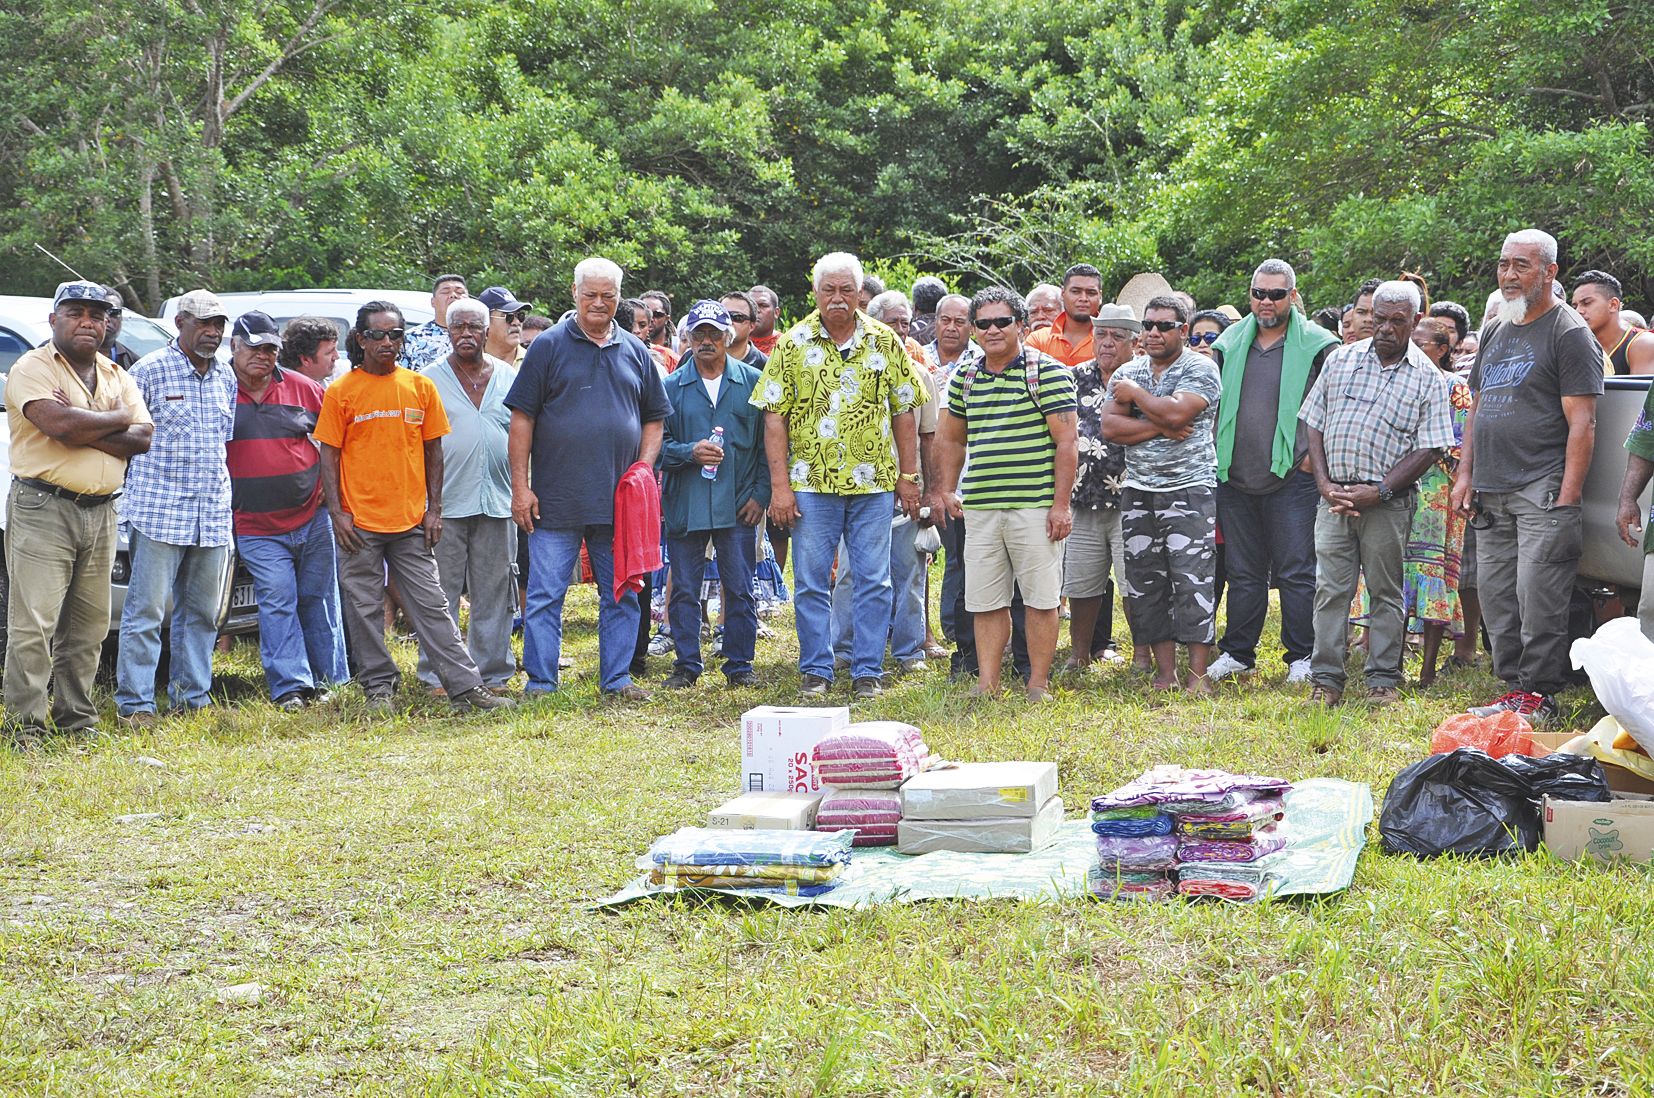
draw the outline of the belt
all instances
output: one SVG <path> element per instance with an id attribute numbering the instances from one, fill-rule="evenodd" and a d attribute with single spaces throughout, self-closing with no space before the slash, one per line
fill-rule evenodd
<path id="1" fill-rule="evenodd" d="M 96 494 L 75 492 L 53 483 L 38 479 L 18 477 L 17 482 L 22 485 L 69 501 L 83 508 L 90 508 L 106 504 L 116 499 L 122 493 Z"/>

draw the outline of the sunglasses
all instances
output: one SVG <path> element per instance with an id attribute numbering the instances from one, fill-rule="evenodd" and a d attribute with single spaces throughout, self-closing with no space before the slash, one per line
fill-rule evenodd
<path id="1" fill-rule="evenodd" d="M 651 310 L 650 315 L 655 319 L 668 319 L 671 313 L 661 310 Z"/>
<path id="2" fill-rule="evenodd" d="M 388 340 L 399 342 L 403 340 L 405 333 L 405 329 L 401 327 L 386 329 L 371 328 L 362 330 L 358 334 L 360 339 L 364 341 L 376 341 Z"/>
<path id="3" fill-rule="evenodd" d="M 529 310 L 524 309 L 518 311 L 510 312 L 499 310 L 490 310 L 490 316 L 508 320 L 521 320 L 527 317 Z"/>
<path id="4" fill-rule="evenodd" d="M 751 322 L 754 318 L 751 314 L 732 312 L 728 314 L 731 321 L 737 323 Z"/>
<path id="5" fill-rule="evenodd" d="M 1189 337 L 1189 343 L 1194 346 L 1203 345 L 1214 345 L 1222 333 L 1210 332 L 1204 332 L 1202 333 L 1192 333 Z"/>
<path id="6" fill-rule="evenodd" d="M 1486 530 L 1492 528 L 1494 520 L 1493 516 L 1484 510 L 1479 492 L 1473 492 L 1471 500 L 1471 511 L 1468 517 L 1467 523 L 1469 527 L 1479 530 Z"/>
<path id="7" fill-rule="evenodd" d="M 1166 320 L 1160 320 L 1156 321 L 1143 321 L 1143 327 L 1145 332 L 1151 330 L 1166 333 L 1181 327 L 1182 322 L 1178 322 Z"/>
<path id="8" fill-rule="evenodd" d="M 1014 316 L 1005 316 L 993 318 L 978 318 L 973 322 L 976 329 L 983 332 L 993 329 L 1006 329 L 1016 322 Z"/>
<path id="9" fill-rule="evenodd" d="M 1289 297 L 1292 291 L 1284 288 L 1274 288 L 1266 289 L 1258 287 L 1252 287 L 1250 292 L 1253 299 L 1260 301 L 1268 300 L 1274 302 L 1279 302 Z"/>

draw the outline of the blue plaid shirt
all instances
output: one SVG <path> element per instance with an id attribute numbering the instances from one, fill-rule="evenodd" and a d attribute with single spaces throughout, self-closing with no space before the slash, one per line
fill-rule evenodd
<path id="1" fill-rule="evenodd" d="M 215 360 L 205 375 L 200 374 L 175 342 L 138 360 L 130 372 L 155 420 L 151 449 L 129 461 L 121 510 L 123 520 L 151 539 L 173 545 L 215 547 L 232 542 L 231 483 L 227 467 L 226 446 L 233 432 L 237 385 L 232 368 Z"/>

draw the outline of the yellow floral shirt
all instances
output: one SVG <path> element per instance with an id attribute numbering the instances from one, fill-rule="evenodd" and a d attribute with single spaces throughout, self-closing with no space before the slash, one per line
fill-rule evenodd
<path id="1" fill-rule="evenodd" d="M 786 417 L 789 425 L 789 479 L 793 490 L 852 495 L 894 490 L 898 472 L 891 429 L 892 417 L 920 408 L 928 395 L 926 385 L 899 338 L 891 329 L 859 311 L 849 348 L 842 352 L 822 327 L 819 312 L 812 312 L 778 341 L 750 399 L 753 405 Z"/>

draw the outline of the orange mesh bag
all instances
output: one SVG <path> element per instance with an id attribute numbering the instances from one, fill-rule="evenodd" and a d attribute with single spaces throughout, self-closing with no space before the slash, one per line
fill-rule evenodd
<path id="1" fill-rule="evenodd" d="M 1434 731 L 1431 743 L 1431 753 L 1445 753 L 1460 747 L 1473 747 L 1497 759 L 1510 754 L 1531 755 L 1535 753 L 1531 726 L 1527 720 L 1514 712 L 1506 711 L 1491 717 L 1480 718 L 1467 714 L 1457 714 L 1446 719 Z"/>

